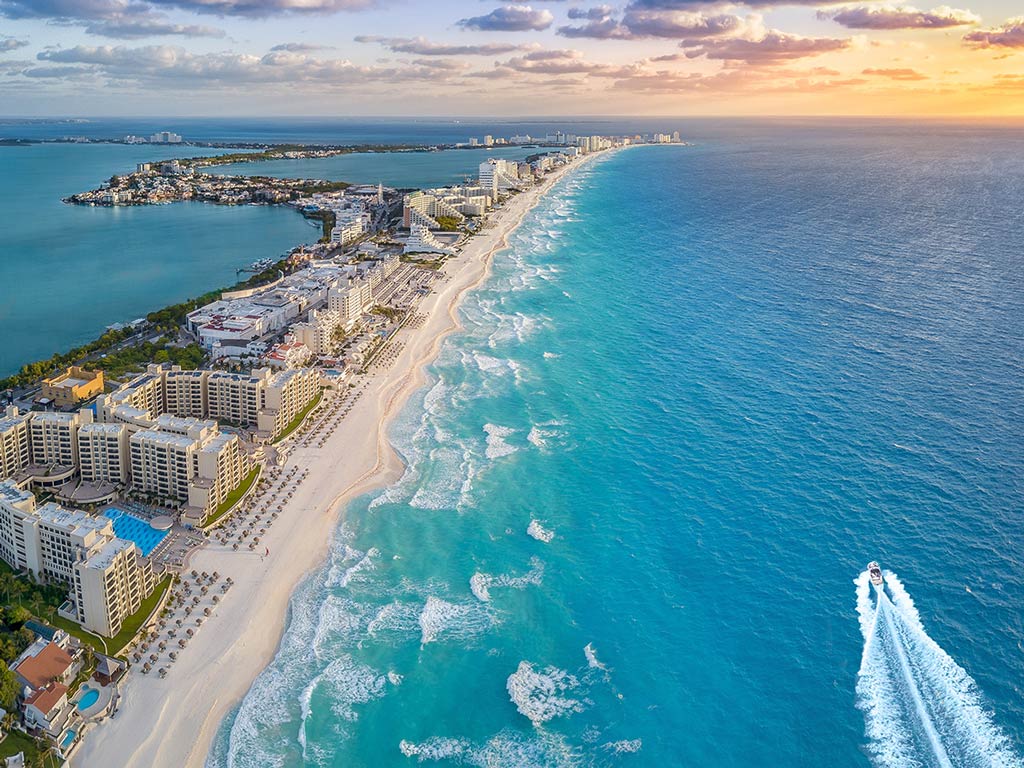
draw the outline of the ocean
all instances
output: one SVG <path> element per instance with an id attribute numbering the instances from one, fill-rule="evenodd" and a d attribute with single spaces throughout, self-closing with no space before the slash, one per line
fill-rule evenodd
<path id="1" fill-rule="evenodd" d="M 409 465 L 402 479 L 349 505 L 325 563 L 295 591 L 279 651 L 219 732 L 209 767 L 469 765 L 490 766 L 1019 766 L 1024 749 L 1024 642 L 1021 514 L 1024 509 L 1024 273 L 1021 269 L 1024 136 L 1019 127 L 899 123 L 857 124 L 794 121 L 706 126 L 696 146 L 639 147 L 609 155 L 559 181 L 495 258 L 493 274 L 461 307 L 465 330 L 447 339 L 424 387 L 406 405 L 390 437 Z M 863 571 L 876 558 L 887 572 L 888 597 L 872 595 Z"/>

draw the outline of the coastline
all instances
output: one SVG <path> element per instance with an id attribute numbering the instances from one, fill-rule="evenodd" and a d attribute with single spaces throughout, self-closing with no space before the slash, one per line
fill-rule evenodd
<path id="1" fill-rule="evenodd" d="M 257 552 L 238 552 L 212 541 L 194 555 L 190 568 L 219 572 L 234 579 L 235 586 L 165 679 L 133 674 L 123 690 L 121 712 L 90 731 L 69 763 L 74 766 L 110 765 L 133 766 L 202 766 L 223 720 L 275 654 L 284 630 L 291 596 L 301 580 L 324 561 L 343 508 L 356 497 L 399 478 L 404 465 L 386 436 L 394 419 L 412 393 L 425 381 L 425 367 L 436 357 L 445 338 L 462 327 L 456 312 L 465 295 L 487 279 L 494 254 L 507 246 L 509 236 L 544 195 L 562 177 L 605 153 L 592 155 L 549 176 L 540 185 L 512 198 L 444 269 L 450 280 L 438 284 L 417 310 L 427 318 L 419 328 L 402 330 L 396 339 L 405 344 L 391 369 L 361 377 L 356 384 L 363 395 L 321 447 L 292 443 L 286 464 L 310 472 L 263 541 L 272 554 L 264 560 Z"/>

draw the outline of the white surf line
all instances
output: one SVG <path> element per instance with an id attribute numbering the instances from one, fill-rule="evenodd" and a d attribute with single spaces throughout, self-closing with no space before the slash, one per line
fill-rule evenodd
<path id="1" fill-rule="evenodd" d="M 922 724 L 931 746 L 936 759 L 942 768 L 953 768 L 952 763 L 933 724 L 916 684 L 900 637 L 897 633 L 891 616 L 889 612 L 891 605 L 885 593 L 880 593 L 878 612 L 884 614 L 887 626 L 893 638 L 893 646 L 896 651 L 905 680 Z"/>

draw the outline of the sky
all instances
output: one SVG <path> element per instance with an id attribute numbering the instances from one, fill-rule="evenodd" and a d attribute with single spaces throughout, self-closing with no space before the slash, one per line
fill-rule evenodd
<path id="1" fill-rule="evenodd" d="M 834 3 L 823 0 L 628 0 L 616 3 L 553 0 L 506 4 L 481 0 L 0 0 L 0 116 L 277 115 L 339 116 L 740 115 L 1024 116 L 1024 4 L 1017 0 L 952 0 L 958 7 L 870 0 Z"/>

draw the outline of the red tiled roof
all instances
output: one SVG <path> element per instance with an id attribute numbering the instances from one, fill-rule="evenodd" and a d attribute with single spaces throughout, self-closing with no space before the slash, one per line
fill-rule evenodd
<path id="1" fill-rule="evenodd" d="M 37 689 L 42 688 L 54 680 L 63 676 L 72 663 L 72 658 L 67 652 L 51 641 L 37 655 L 28 657 L 16 667 L 17 673 L 28 682 L 31 687 Z"/>
<path id="2" fill-rule="evenodd" d="M 68 688 L 62 684 L 58 683 L 51 683 L 45 687 L 36 691 L 27 699 L 26 703 L 35 707 L 42 713 L 47 714 L 56 706 L 61 697 L 66 695 Z"/>

